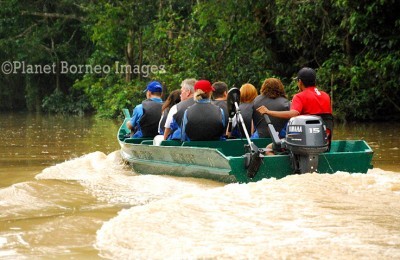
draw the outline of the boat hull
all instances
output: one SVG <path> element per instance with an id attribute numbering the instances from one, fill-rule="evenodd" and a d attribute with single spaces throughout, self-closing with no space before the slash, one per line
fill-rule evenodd
<path id="1" fill-rule="evenodd" d="M 263 156 L 261 165 L 257 173 L 253 178 L 249 178 L 245 167 L 244 146 L 247 142 L 243 140 L 212 141 L 196 142 L 163 141 L 160 146 L 154 146 L 152 140 L 146 139 L 122 139 L 127 131 L 123 123 L 117 136 L 121 147 L 121 155 L 124 161 L 130 164 L 133 170 L 139 174 L 155 174 L 204 178 L 225 182 L 237 182 L 244 183 L 256 181 L 266 178 L 282 178 L 293 173 L 289 155 Z M 373 151 L 364 140 L 336 140 L 332 142 L 330 152 L 319 154 L 318 173 L 334 173 L 340 171 L 354 173 L 366 173 L 371 167 Z M 262 148 L 272 141 L 268 138 L 252 140 L 258 147 Z"/>

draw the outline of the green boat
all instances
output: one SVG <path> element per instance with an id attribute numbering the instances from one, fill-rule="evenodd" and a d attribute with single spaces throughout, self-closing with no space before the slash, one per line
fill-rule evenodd
<path id="1" fill-rule="evenodd" d="M 121 155 L 123 160 L 130 165 L 135 172 L 141 174 L 153 174 L 203 178 L 211 179 L 227 183 L 234 182 L 245 183 L 258 181 L 265 178 L 281 178 L 294 173 L 293 158 L 290 154 L 285 154 L 270 156 L 266 156 L 256 152 L 248 146 L 249 140 L 254 147 L 265 147 L 274 140 L 270 138 L 250 139 L 229 139 L 225 141 L 198 141 L 184 142 L 173 140 L 162 141 L 160 145 L 153 145 L 153 140 L 146 138 L 124 138 L 131 131 L 125 126 L 130 117 L 129 112 L 126 108 L 124 111 L 125 119 L 118 131 L 117 139 L 121 147 Z M 371 164 L 373 151 L 364 140 L 332 140 L 329 152 L 323 152 L 313 156 L 317 161 L 316 172 L 332 174 L 340 171 L 354 173 L 365 173 L 372 168 Z"/>

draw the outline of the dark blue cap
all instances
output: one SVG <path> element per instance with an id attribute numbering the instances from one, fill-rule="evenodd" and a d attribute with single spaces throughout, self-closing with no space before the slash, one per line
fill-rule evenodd
<path id="1" fill-rule="evenodd" d="M 161 83 L 160 83 L 157 81 L 153 81 L 149 83 L 144 91 L 144 92 L 148 91 L 153 92 L 162 92 L 162 87 Z"/>

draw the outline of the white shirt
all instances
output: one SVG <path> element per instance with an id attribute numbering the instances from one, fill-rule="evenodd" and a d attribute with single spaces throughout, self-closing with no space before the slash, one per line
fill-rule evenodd
<path id="1" fill-rule="evenodd" d="M 177 105 L 175 105 L 177 104 L 173 105 L 169 111 L 164 127 L 167 128 L 171 128 L 170 126 L 173 120 L 173 116 L 177 113 Z"/>

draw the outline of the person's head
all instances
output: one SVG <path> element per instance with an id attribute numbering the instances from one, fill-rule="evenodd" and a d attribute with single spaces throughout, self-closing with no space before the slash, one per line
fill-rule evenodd
<path id="1" fill-rule="evenodd" d="M 279 97 L 283 97 L 286 98 L 286 95 L 283 84 L 282 83 L 279 79 L 275 78 L 267 78 L 263 83 L 260 91 L 261 93 L 262 94 L 270 98 L 274 99 Z"/>
<path id="2" fill-rule="evenodd" d="M 218 99 L 225 100 L 227 97 L 228 87 L 226 83 L 224 82 L 216 82 L 212 84 L 212 87 L 215 89 L 212 94 L 214 99 L 216 100 Z"/>
<path id="3" fill-rule="evenodd" d="M 257 96 L 258 95 L 257 90 L 252 84 L 247 83 L 243 85 L 242 85 L 240 89 L 240 102 L 243 103 L 251 103 Z"/>
<path id="4" fill-rule="evenodd" d="M 208 80 L 198 80 L 194 86 L 195 93 L 194 94 L 194 98 L 195 100 L 206 99 L 210 99 L 212 94 L 215 89 L 214 88 Z"/>
<path id="5" fill-rule="evenodd" d="M 180 93 L 181 95 L 181 90 L 175 90 L 171 92 L 168 97 L 164 103 L 162 107 L 162 111 L 163 111 L 168 108 L 170 108 L 174 105 L 180 102 L 181 100 Z"/>
<path id="6" fill-rule="evenodd" d="M 302 83 L 306 88 L 308 87 L 315 86 L 316 84 L 316 73 L 314 69 L 307 67 L 303 67 L 298 73 L 296 78 L 298 83 L 299 82 Z"/>
<path id="7" fill-rule="evenodd" d="M 180 98 L 181 96 L 181 101 L 183 101 L 192 97 L 194 93 L 194 86 L 197 81 L 196 79 L 190 78 L 191 79 L 186 79 L 182 81 L 181 86 L 181 91 Z"/>
<path id="8" fill-rule="evenodd" d="M 146 97 L 149 98 L 153 97 L 153 96 L 157 97 L 161 97 L 161 96 L 163 89 L 161 83 L 157 81 L 153 81 L 149 83 L 148 84 L 145 90 L 146 94 Z"/>

